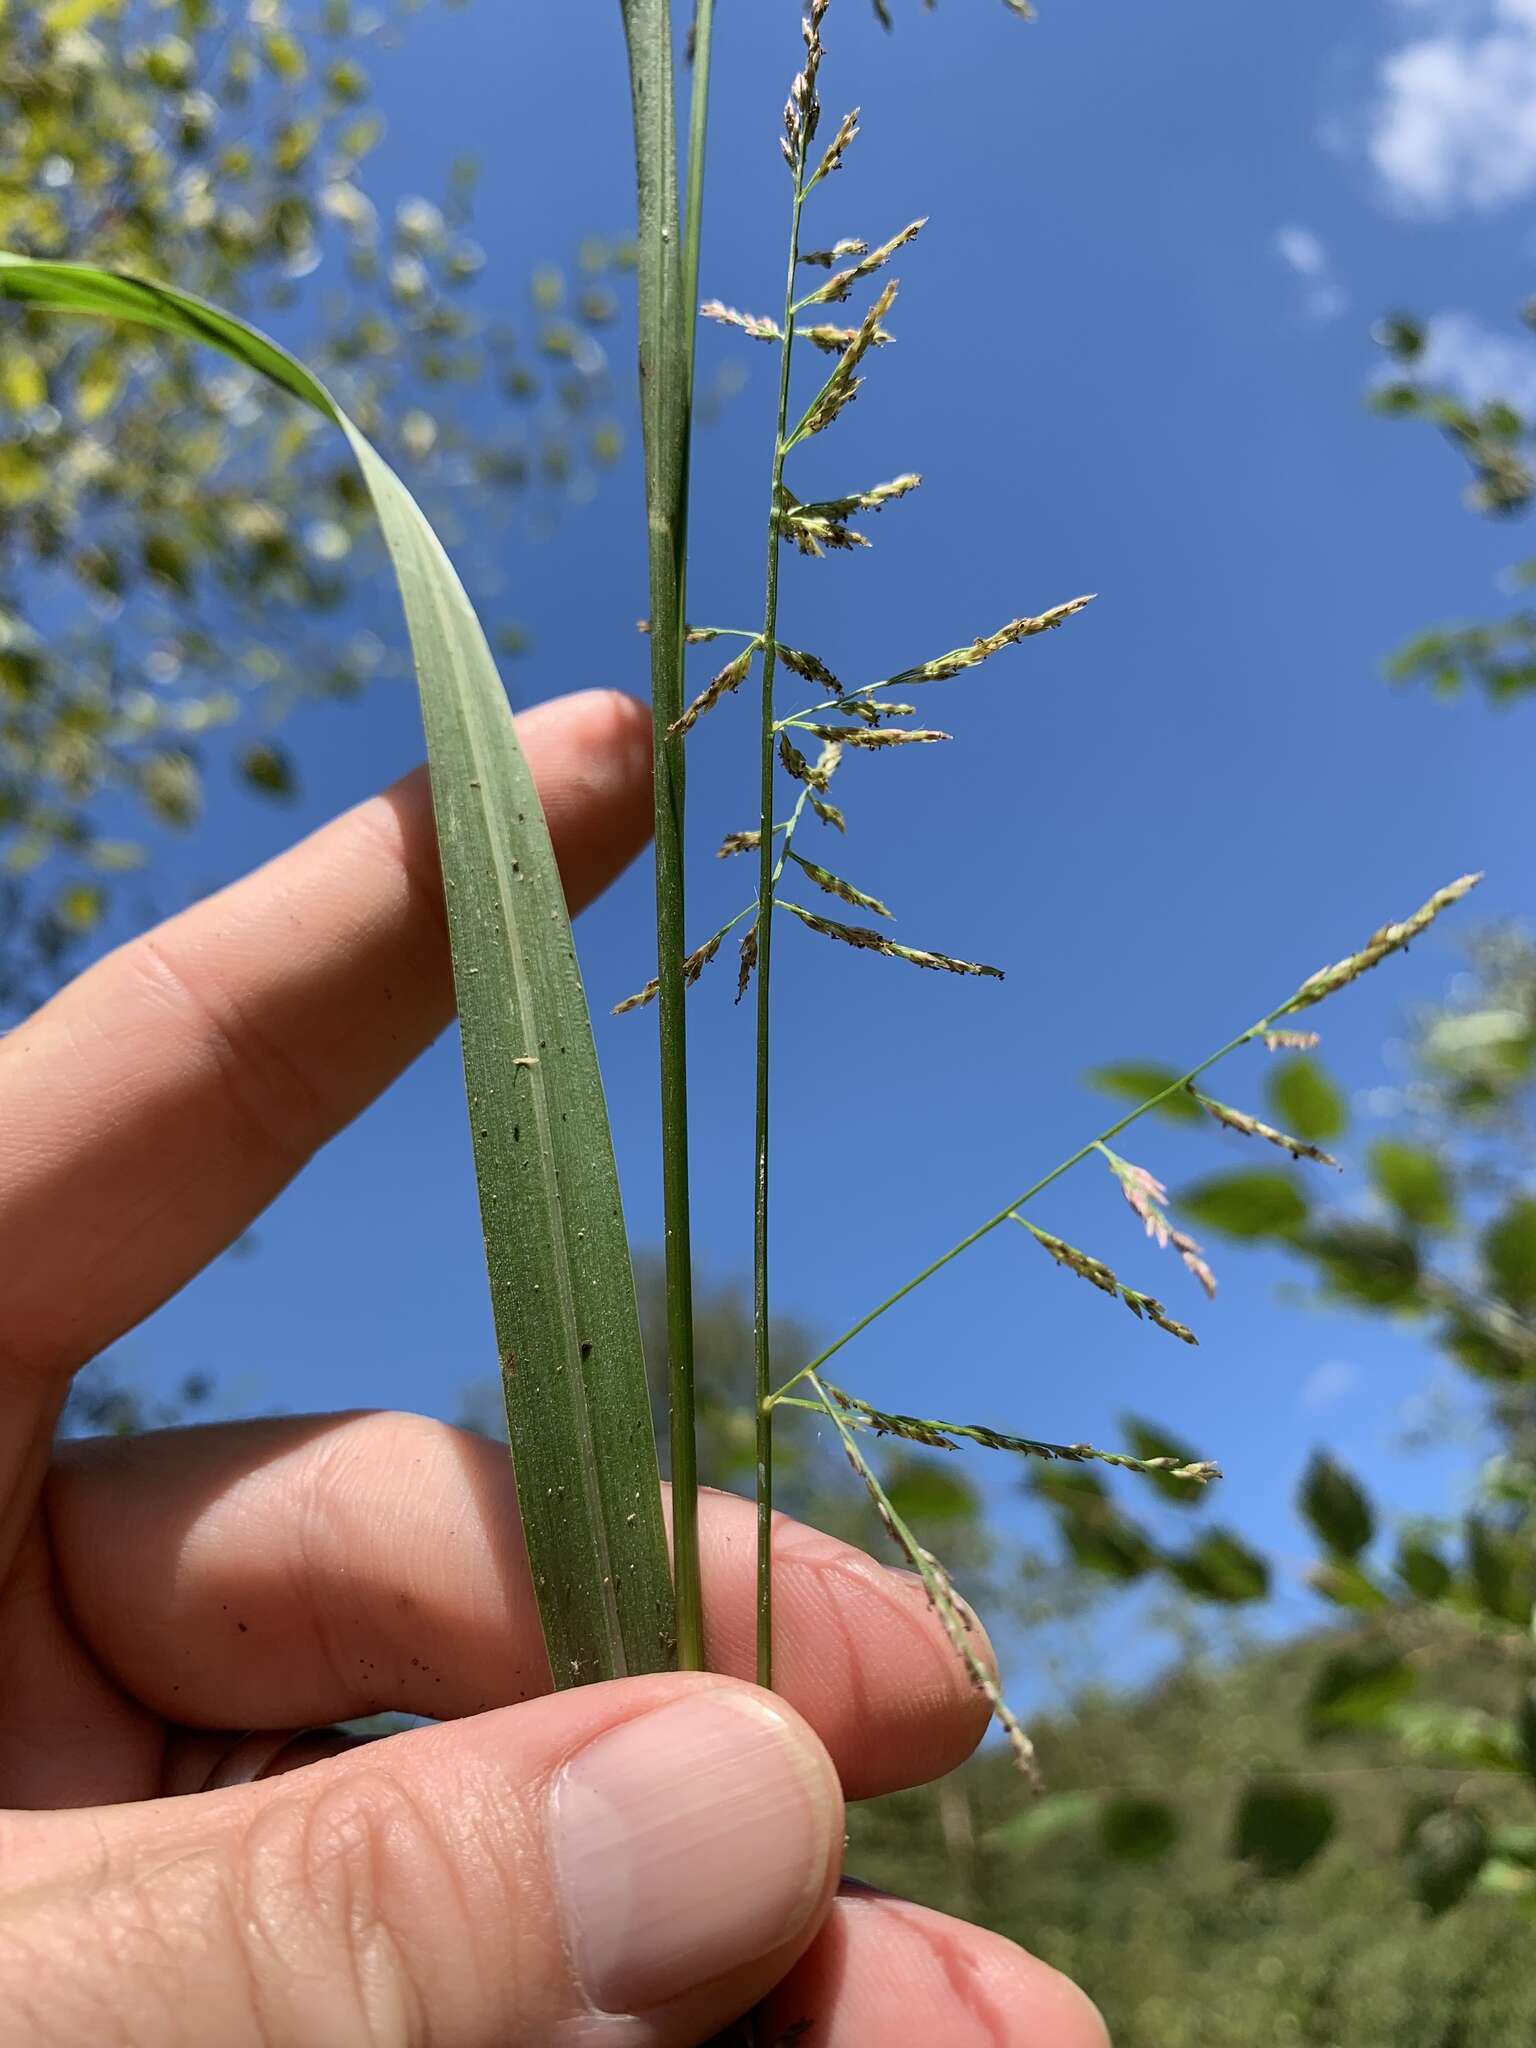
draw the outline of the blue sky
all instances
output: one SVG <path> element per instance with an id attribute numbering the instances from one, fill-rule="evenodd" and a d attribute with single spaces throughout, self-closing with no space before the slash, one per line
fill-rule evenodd
<path id="1" fill-rule="evenodd" d="M 925 488 L 877 518 L 870 552 L 785 565 L 782 631 L 851 679 L 881 675 L 1083 591 L 1100 593 L 1089 612 L 924 701 L 955 744 L 848 763 L 838 777 L 851 831 L 825 858 L 897 910 L 897 937 L 1005 966 L 1002 986 L 921 974 L 786 930 L 780 947 L 775 1284 L 781 1304 L 830 1334 L 1108 1120 L 1083 1070 L 1131 1054 L 1188 1063 L 1456 873 L 1486 867 L 1480 916 L 1533 911 L 1528 709 L 1503 716 L 1387 691 L 1380 657 L 1421 625 L 1489 608 L 1520 539 L 1461 512 L 1457 464 L 1430 434 L 1368 417 L 1372 318 L 1400 304 L 1431 316 L 1435 370 L 1471 394 L 1536 392 L 1536 350 L 1519 329 L 1536 177 L 1536 4 L 1531 0 L 1379 0 L 1256 11 L 1219 0 L 1044 2 L 1032 29 L 991 0 L 894 1 L 899 32 L 883 36 L 863 0 L 838 0 L 827 22 L 829 111 L 859 103 L 865 129 L 809 231 L 880 239 L 920 213 L 931 225 L 900 261 L 895 333 L 856 405 L 789 476 L 801 497 L 921 470 Z M 1219 1514 L 1280 1556 L 1288 1618 L 1309 1613 L 1290 1492 L 1310 1445 L 1325 1439 L 1394 1503 L 1455 1502 L 1471 1453 L 1454 1446 L 1405 1468 L 1395 1441 L 1433 1366 L 1410 1332 L 1285 1306 L 1279 1261 L 1227 1250 L 1214 1306 L 1142 1240 L 1107 1174 L 1084 1166 L 1035 1212 L 1198 1325 L 1198 1352 L 1162 1340 L 1055 1270 L 1016 1232 L 996 1235 L 845 1355 L 846 1382 L 873 1398 L 1069 1438 L 1112 1439 L 1127 1408 L 1173 1423 L 1227 1469 Z M 493 1362 L 455 1047 L 444 1041 L 259 1224 L 254 1255 L 224 1260 L 123 1348 L 153 1378 L 209 1367 L 234 1408 L 397 1404 L 446 1414 Z M 564 0 L 560 8 L 425 9 L 375 75 L 389 130 L 370 187 L 381 204 L 440 185 L 459 151 L 481 156 L 482 304 L 517 312 L 531 266 L 630 219 L 628 99 L 613 0 Z M 547 543 L 515 543 L 503 567 L 535 645 L 509 676 L 518 700 L 595 682 L 645 688 L 639 466 L 633 452 Z M 787 186 L 774 135 L 797 44 L 795 0 L 722 0 L 704 288 L 735 305 L 770 311 L 781 293 Z M 156 857 L 168 900 L 227 877 L 406 767 L 420 750 L 413 698 L 402 682 L 293 721 L 304 795 L 286 812 L 234 799 Z M 699 446 L 693 610 L 720 623 L 758 616 L 774 359 L 737 335 L 706 330 L 700 360 L 747 376 Z M 658 1237 L 653 1017 L 605 1014 L 653 971 L 649 869 L 642 864 L 580 926 L 634 1238 Z M 713 1277 L 745 1271 L 750 1203 L 749 1020 L 720 964 L 693 997 L 697 1249 Z M 750 881 L 708 857 L 723 831 L 752 822 L 755 739 L 745 702 L 715 713 L 692 743 L 695 934 L 738 908 Z M 1438 993 L 1457 964 L 1450 936 L 1434 938 L 1319 1013 L 1331 1066 L 1361 1096 L 1391 1077 L 1385 1049 L 1411 1001 Z M 1125 1148 L 1173 1183 L 1248 1152 L 1152 1124 Z M 1259 1054 L 1219 1092 L 1258 1105 Z M 1034 1526 L 994 1465 L 999 1513 Z M 382 589 L 376 629 L 401 634 Z"/>

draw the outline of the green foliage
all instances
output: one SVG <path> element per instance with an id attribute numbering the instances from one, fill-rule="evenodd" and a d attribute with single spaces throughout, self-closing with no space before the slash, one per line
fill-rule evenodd
<path id="1" fill-rule="evenodd" d="M 1179 1085 L 1180 1075 L 1176 1069 L 1150 1062 L 1126 1061 L 1094 1069 L 1086 1077 L 1090 1085 L 1114 1097 L 1138 1104 L 1161 1095 L 1155 1113 L 1173 1121 L 1199 1123 L 1202 1111 L 1191 1095 Z"/>
<path id="2" fill-rule="evenodd" d="M 1332 1839 L 1337 1823 L 1335 1805 L 1328 1795 L 1304 1785 L 1282 1780 L 1256 1780 L 1245 1789 L 1235 1818 L 1231 1854 L 1268 1880 L 1293 1878 L 1308 1867 Z"/>
<path id="3" fill-rule="evenodd" d="M 1246 1169 L 1211 1176 L 1182 1191 L 1178 1199 L 1180 1209 L 1201 1226 L 1242 1241 L 1287 1237 L 1307 1220 L 1308 1201 L 1294 1178 L 1280 1170 Z"/>
<path id="4" fill-rule="evenodd" d="M 1283 1129 L 1309 1142 L 1325 1142 L 1340 1135 L 1347 1127 L 1348 1113 L 1346 1101 L 1318 1060 L 1297 1055 L 1274 1068 L 1267 1079 L 1266 1095 L 1276 1120 Z"/>
<path id="5" fill-rule="evenodd" d="M 1265 1599 L 1270 1589 L 1270 1572 L 1266 1560 L 1231 1531 L 1213 1528 L 1204 1531 L 1191 1547 L 1164 1560 L 1166 1568 L 1181 1586 L 1196 1597 L 1225 1605 L 1241 1605 Z"/>
<path id="6" fill-rule="evenodd" d="M 1488 1227 L 1482 1241 L 1483 1259 L 1491 1290 L 1513 1309 L 1523 1314 L 1536 1310 L 1536 1198 L 1520 1196 L 1511 1201 Z"/>
<path id="7" fill-rule="evenodd" d="M 1308 1729 L 1314 1738 L 1384 1726 L 1392 1708 L 1414 1690 L 1415 1678 L 1411 1665 L 1390 1643 L 1366 1641 L 1337 1652 L 1318 1671 L 1307 1701 Z"/>
<path id="8" fill-rule="evenodd" d="M 1324 1450 L 1315 1452 L 1304 1474 L 1299 1495 L 1301 1509 L 1312 1530 L 1335 1557 L 1354 1561 L 1372 1540 L 1376 1520 L 1368 1497 L 1358 1482 Z"/>
<path id="9" fill-rule="evenodd" d="M 1412 1227 L 1448 1230 L 1456 1220 L 1453 1189 L 1442 1161 L 1427 1148 L 1388 1138 L 1376 1142 L 1369 1151 L 1369 1171 L 1373 1184 L 1403 1222 Z"/>
<path id="10" fill-rule="evenodd" d="M 1486 1862 L 1489 1848 L 1488 1831 L 1481 1814 L 1471 1805 L 1438 1805 L 1421 1812 L 1411 1825 L 1404 1845 L 1415 1895 L 1431 1916 L 1437 1917 L 1459 1903 L 1467 1894 Z"/>
<path id="11" fill-rule="evenodd" d="M 1179 1817 L 1166 1801 L 1146 1796 L 1123 1794 L 1107 1800 L 1101 1809 L 1099 1833 L 1102 1850 L 1111 1860 L 1135 1862 L 1151 1861 L 1164 1855 L 1178 1840 L 1181 1830 Z"/>

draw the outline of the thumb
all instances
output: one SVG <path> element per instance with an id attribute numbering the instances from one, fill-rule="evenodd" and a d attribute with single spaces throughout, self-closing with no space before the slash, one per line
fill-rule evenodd
<path id="1" fill-rule="evenodd" d="M 47 2048 L 111 2039 L 127 2048 L 239 2048 L 278 2040 L 288 2048 L 540 2048 L 557 2040 L 581 2048 L 689 2048 L 763 1997 L 805 1949 L 829 1906 L 842 1850 L 843 1802 L 829 1758 L 804 1722 L 780 1701 L 747 1685 L 697 1673 L 622 1681 L 391 1738 L 254 1785 L 89 1812 L 7 1816 L 0 1830 L 0 2002 L 20 2038 Z"/>

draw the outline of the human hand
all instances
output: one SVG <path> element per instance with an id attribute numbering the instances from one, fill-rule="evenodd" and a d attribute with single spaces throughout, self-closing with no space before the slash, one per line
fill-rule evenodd
<path id="1" fill-rule="evenodd" d="M 807 2020 L 806 2048 L 1021 2042 L 1036 2048 L 1103 2048 L 1098 2015 L 1068 1982 L 998 1938 L 891 1899 L 838 1895 L 843 1802 L 941 1775 L 972 1749 L 986 1720 L 912 1578 L 790 1522 L 775 1535 L 782 1699 L 752 1687 L 752 1505 L 708 1494 L 701 1523 L 711 1660 L 722 1674 L 649 1676 L 551 1696 L 508 1462 L 502 1450 L 422 1417 L 381 1414 L 267 1420 L 54 1446 L 55 1423 L 72 1374 L 194 1275 L 448 1022 L 453 1004 L 428 792 L 418 773 L 240 883 L 98 963 L 0 1046 L 0 1805 L 0 2029 L 6 2043 L 131 2048 L 684 2047 L 765 1999 L 756 2038 L 771 2045 Z M 648 721 L 632 700 L 595 692 L 541 708 L 520 722 L 574 909 L 598 891 L 644 843 L 649 819 Z M 318 1727 L 387 1706 L 436 1717 L 442 1724 L 361 1746 Z"/>

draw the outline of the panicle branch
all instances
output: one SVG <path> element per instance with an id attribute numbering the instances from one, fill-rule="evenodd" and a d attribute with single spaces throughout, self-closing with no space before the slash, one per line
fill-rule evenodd
<path id="1" fill-rule="evenodd" d="M 921 968 L 945 971 L 964 976 L 983 976 L 1003 980 L 1003 971 L 993 966 L 955 958 L 935 952 L 903 946 L 874 929 L 843 924 L 820 916 L 787 899 L 777 899 L 777 906 L 791 913 L 814 931 L 857 949 L 868 950 L 904 960 Z"/>
<path id="2" fill-rule="evenodd" d="M 838 1433 L 850 1465 L 861 1480 L 888 1535 L 921 1579 L 930 1603 L 973 1684 L 986 1699 L 1009 1742 L 1018 1765 L 1033 1785 L 1039 1783 L 1033 1744 L 1003 1697 L 989 1662 L 977 1651 L 971 1614 L 960 1600 L 947 1571 L 915 1538 L 860 1448 L 848 1419 L 813 1373 L 809 1382 Z"/>
<path id="3" fill-rule="evenodd" d="M 1222 1477 L 1220 1466 L 1208 1460 L 1186 1462 L 1175 1456 L 1144 1458 L 1103 1450 L 1085 1443 L 1066 1445 L 1019 1436 L 982 1425 L 914 1417 L 879 1409 L 823 1378 L 820 1384 L 850 1417 L 852 1427 L 865 1427 L 877 1435 L 892 1436 L 944 1451 L 959 1448 L 956 1439 L 964 1439 L 985 1447 L 1049 1461 L 1077 1463 L 1097 1462 L 1145 1475 L 1158 1475 L 1205 1484 Z"/>
<path id="4" fill-rule="evenodd" d="M 1281 1149 L 1288 1151 L 1294 1159 L 1307 1159 L 1341 1170 L 1340 1162 L 1314 1144 L 1291 1136 L 1242 1111 L 1208 1096 L 1191 1086 L 1189 1092 L 1205 1111 L 1219 1124 L 1242 1134 L 1261 1138 Z"/>
<path id="5" fill-rule="evenodd" d="M 1274 1016 L 1286 1016 L 1313 1005 L 1358 978 L 1393 953 L 1403 949 L 1424 932 L 1439 915 L 1465 897 L 1483 878 L 1480 872 L 1465 875 L 1438 891 L 1404 922 L 1381 926 L 1358 952 L 1313 974 Z"/>
<path id="6" fill-rule="evenodd" d="M 1158 1298 L 1126 1286 L 1106 1263 L 1077 1249 L 1014 1212 L 1013 1219 L 1032 1235 L 1054 1260 L 1105 1293 L 1121 1299 L 1138 1319 L 1145 1318 L 1186 1343 L 1195 1345 L 1199 1342 L 1192 1330 L 1172 1317 Z"/>

